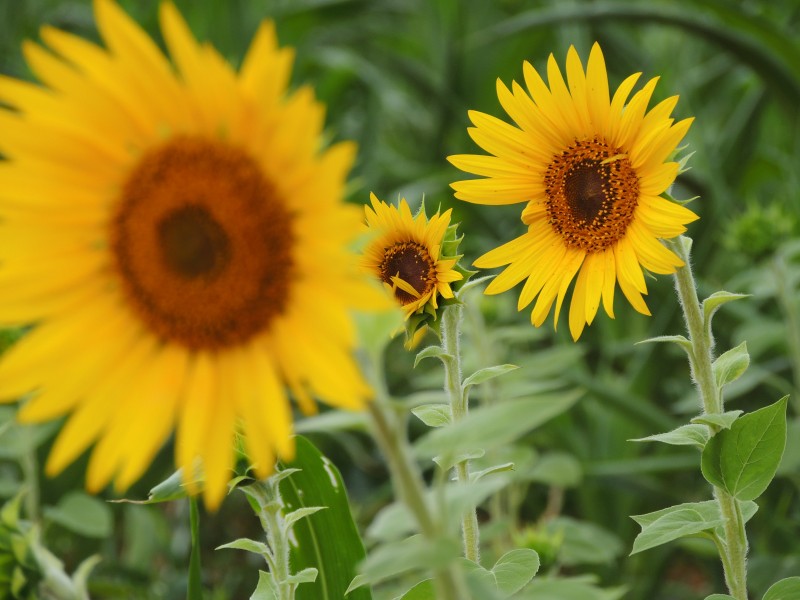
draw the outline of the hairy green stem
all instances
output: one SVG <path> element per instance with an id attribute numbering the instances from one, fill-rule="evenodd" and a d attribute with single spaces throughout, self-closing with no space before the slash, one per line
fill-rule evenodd
<path id="1" fill-rule="evenodd" d="M 256 501 L 259 510 L 257 515 L 267 538 L 267 544 L 272 554 L 265 557 L 278 589 L 278 600 L 294 600 L 297 584 L 287 581 L 291 575 L 290 558 L 290 544 L 283 520 L 282 507 L 277 482 L 267 481 L 257 481 L 249 486 L 247 491 L 248 495 Z"/>
<path id="2" fill-rule="evenodd" d="M 696 284 L 691 269 L 689 251 L 691 244 L 690 240 L 682 236 L 670 243 L 672 248 L 686 264 L 675 272 L 675 286 L 684 315 L 692 346 L 690 361 L 692 377 L 699 389 L 704 412 L 710 414 L 722 413 L 724 409 L 720 392 L 713 373 L 713 339 L 704 317 L 698 297 Z M 741 508 L 737 500 L 722 488 L 714 487 L 714 495 L 718 503 L 724 523 L 725 540 L 724 549 L 726 556 L 721 557 L 725 574 L 726 583 L 730 593 L 736 600 L 747 600 L 746 571 L 746 558 L 748 545 Z M 709 426 L 712 435 L 717 432 L 717 428 Z"/>
<path id="3" fill-rule="evenodd" d="M 462 376 L 459 331 L 462 314 L 462 305 L 454 304 L 446 307 L 443 313 L 441 327 L 441 340 L 444 353 L 443 362 L 445 370 L 445 388 L 449 400 L 453 422 L 459 422 L 468 414 L 468 400 L 461 380 Z M 480 546 L 477 516 L 475 506 L 470 506 L 462 517 L 462 533 L 465 558 L 479 564 L 480 554 Z M 470 474 L 469 461 L 465 459 L 454 465 L 458 481 L 463 484 L 469 483 Z"/>
<path id="4" fill-rule="evenodd" d="M 378 398 L 367 406 L 371 417 L 373 436 L 387 460 L 394 488 L 399 498 L 413 515 L 422 534 L 429 539 L 435 539 L 439 534 L 438 526 L 425 499 L 423 480 L 411 456 L 406 437 L 396 424 L 396 420 L 385 407 L 387 400 L 385 393 L 381 386 L 382 379 L 375 385 Z M 445 600 L 456 600 L 459 587 L 456 576 L 451 570 L 440 569 L 434 572 L 434 583 L 436 590 L 436 597 Z"/>

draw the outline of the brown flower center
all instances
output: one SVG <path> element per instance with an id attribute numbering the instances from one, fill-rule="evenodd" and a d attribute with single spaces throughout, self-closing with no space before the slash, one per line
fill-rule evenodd
<path id="1" fill-rule="evenodd" d="M 379 267 L 381 280 L 388 284 L 392 285 L 392 277 L 397 276 L 410 285 L 421 296 L 431 291 L 436 281 L 436 268 L 435 263 L 424 246 L 415 242 L 403 242 L 395 245 L 385 251 L 384 258 Z M 402 305 L 409 304 L 419 298 L 398 287 L 395 291 L 395 296 Z"/>
<path id="2" fill-rule="evenodd" d="M 604 141 L 596 139 L 577 141 L 560 154 L 554 157 L 545 174 L 548 220 L 568 247 L 577 248 L 590 252 L 597 252 L 610 246 L 623 237 L 633 218 L 639 197 L 639 179 L 629 159 L 618 149 L 614 149 Z"/>
<path id="3" fill-rule="evenodd" d="M 242 344 L 265 330 L 286 307 L 292 274 L 293 222 L 291 214 L 254 159 L 240 149 L 221 142 L 191 137 L 177 137 L 146 153 L 130 173 L 122 189 L 116 214 L 111 223 L 111 244 L 116 266 L 132 308 L 155 335 L 193 349 L 217 349 Z"/>

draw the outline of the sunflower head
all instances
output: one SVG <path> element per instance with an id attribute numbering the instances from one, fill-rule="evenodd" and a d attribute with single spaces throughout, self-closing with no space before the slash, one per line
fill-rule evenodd
<path id="1" fill-rule="evenodd" d="M 611 97 L 604 60 L 599 45 L 593 45 L 585 71 L 575 48 L 569 47 L 565 80 L 552 54 L 547 63 L 547 83 L 527 61 L 523 66 L 525 88 L 514 81 L 510 89 L 498 80 L 497 91 L 501 104 L 516 125 L 473 110 L 469 114 L 475 127 L 468 130 L 474 141 L 491 155 L 452 155 L 449 160 L 461 170 L 484 177 L 452 183 L 457 199 L 489 205 L 527 203 L 520 217 L 528 232 L 480 257 L 474 264 L 482 269 L 509 265 L 485 290 L 489 295 L 503 292 L 525 280 L 517 305 L 520 311 L 536 299 L 531 318 L 535 326 L 541 325 L 555 302 L 555 323 L 566 294 L 577 275 L 568 312 L 571 335 L 577 340 L 587 323 L 591 324 L 601 303 L 611 318 L 616 285 L 640 313 L 650 314 L 642 297 L 647 291 L 643 270 L 668 275 L 684 263 L 658 240 L 679 236 L 697 215 L 664 196 L 682 167 L 674 158 L 676 148 L 691 124 L 692 118 L 676 121 L 670 116 L 679 98 L 672 96 L 648 110 L 648 105 L 658 78 L 652 79 L 628 100 L 640 73 L 629 76 Z"/>
<path id="2" fill-rule="evenodd" d="M 457 224 L 450 225 L 451 208 L 441 214 L 438 210 L 429 220 L 423 202 L 417 214 L 413 216 L 406 199 L 401 199 L 398 206 L 388 205 L 371 193 L 371 206 L 365 206 L 366 224 L 372 236 L 364 252 L 362 264 L 367 271 L 379 279 L 403 310 L 406 319 L 408 340 L 414 340 L 424 325 L 435 325 L 438 313 L 444 305 L 455 302 L 454 289 L 463 284 L 470 273 L 459 265 L 458 247 L 462 238 L 457 235 Z"/>
<path id="3" fill-rule="evenodd" d="M 293 50 L 279 47 L 272 22 L 262 23 L 238 72 L 212 46 L 197 41 L 172 2 L 160 4 L 159 19 L 169 56 L 112 0 L 94 0 L 95 14 L 103 46 L 46 26 L 41 32 L 45 48 L 29 42 L 24 48 L 26 59 L 42 86 L 0 75 L 0 153 L 7 158 L 0 167 L 0 326 L 35 326 L 0 360 L 0 403 L 28 397 L 18 416 L 23 422 L 39 422 L 69 415 L 48 459 L 47 472 L 55 475 L 96 441 L 87 472 L 87 487 L 98 491 L 113 479 L 119 491 L 136 481 L 174 430 L 176 459 L 191 491 L 200 465 L 208 507 L 220 503 L 234 464 L 234 438 L 239 431 L 257 476 L 268 476 L 278 458 L 291 459 L 294 451 L 289 390 L 303 412 L 315 411 L 315 398 L 345 408 L 361 408 L 372 394 L 353 357 L 356 340 L 352 311 L 383 306 L 385 299 L 359 269 L 351 245 L 363 231 L 360 210 L 341 201 L 346 179 L 356 152 L 353 144 L 320 145 L 325 113 L 308 86 L 289 90 Z"/>

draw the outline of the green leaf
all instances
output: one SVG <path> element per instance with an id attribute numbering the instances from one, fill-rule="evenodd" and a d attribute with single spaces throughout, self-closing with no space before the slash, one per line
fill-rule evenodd
<path id="1" fill-rule="evenodd" d="M 435 589 L 432 579 L 427 579 L 420 582 L 403 595 L 394 599 L 396 600 L 436 600 Z"/>
<path id="2" fill-rule="evenodd" d="M 718 432 L 707 444 L 702 453 L 701 466 L 704 477 L 715 486 L 721 487 L 740 500 L 753 500 L 762 494 L 774 476 L 780 463 L 786 442 L 786 408 L 788 400 L 787 396 L 774 404 L 742 416 L 733 423 L 730 429 Z"/>
<path id="3" fill-rule="evenodd" d="M 307 507 L 301 508 L 284 515 L 285 526 L 290 529 L 296 522 L 317 512 L 328 508 L 319 506 L 317 507 Z"/>
<path id="4" fill-rule="evenodd" d="M 277 587 L 274 581 L 274 577 L 271 573 L 259 570 L 259 578 L 256 590 L 254 592 L 250 597 L 250 600 L 278 600 L 278 596 Z"/>
<path id="5" fill-rule="evenodd" d="M 418 353 L 415 358 L 414 364 L 414 368 L 423 360 L 427 358 L 438 358 L 442 360 L 453 359 L 452 355 L 445 353 L 442 347 L 437 345 L 433 345 L 425 348 Z"/>
<path id="6" fill-rule="evenodd" d="M 347 591 L 353 590 L 357 587 L 362 591 L 364 585 L 375 584 L 413 570 L 429 570 L 445 566 L 459 555 L 461 551 L 460 543 L 456 539 L 444 538 L 430 540 L 420 535 L 416 535 L 399 542 L 381 545 L 371 552 L 361 566 L 362 576 L 353 581 Z M 348 595 L 348 600 L 353 597 Z"/>
<path id="7" fill-rule="evenodd" d="M 470 474 L 470 482 L 476 482 L 488 475 L 495 473 L 513 471 L 515 466 L 513 462 L 505 463 L 486 468 Z"/>
<path id="8" fill-rule="evenodd" d="M 314 568 L 306 568 L 299 572 L 286 578 L 285 582 L 293 584 L 313 583 L 316 579 L 318 575 L 318 570 Z"/>
<path id="9" fill-rule="evenodd" d="M 124 500 L 113 500 L 110 502 L 121 502 L 135 504 L 152 504 L 166 502 L 181 498 L 187 497 L 187 492 L 183 482 L 182 469 L 178 469 L 165 480 L 154 487 L 149 492 L 148 499 L 143 501 L 122 499 Z"/>
<path id="10" fill-rule="evenodd" d="M 329 410 L 312 416 L 308 416 L 298 421 L 295 425 L 295 432 L 303 434 L 313 432 L 323 432 L 328 434 L 341 431 L 367 431 L 368 427 L 368 419 L 365 411 L 339 410 Z"/>
<path id="11" fill-rule="evenodd" d="M 709 438 L 710 434 L 707 426 L 703 424 L 687 424 L 666 433 L 652 435 L 643 438 L 639 438 L 628 440 L 633 442 L 655 441 L 673 445 L 692 445 L 696 446 L 702 450 Z"/>
<path id="12" fill-rule="evenodd" d="M 512 550 L 500 557 L 491 570 L 499 591 L 510 596 L 514 594 L 527 584 L 538 572 L 540 562 L 538 554 L 532 549 L 523 548 Z"/>
<path id="13" fill-rule="evenodd" d="M 777 582 L 770 587 L 764 595 L 763 600 L 797 600 L 800 596 L 800 577 L 790 577 Z"/>
<path id="14" fill-rule="evenodd" d="M 740 410 L 734 410 L 721 413 L 705 414 L 691 419 L 691 423 L 696 424 L 707 425 L 722 429 L 730 429 L 732 425 L 739 417 L 744 412 Z"/>
<path id="15" fill-rule="evenodd" d="M 477 449 L 473 450 L 468 450 L 455 455 L 449 452 L 445 454 L 433 457 L 433 461 L 442 469 L 446 471 L 452 468 L 461 462 L 470 461 L 481 458 L 485 455 L 485 451 L 482 449 Z"/>
<path id="16" fill-rule="evenodd" d="M 80 563 L 73 573 L 70 579 L 77 594 L 78 598 L 88 600 L 90 597 L 88 591 L 88 579 L 93 569 L 101 562 L 102 558 L 98 555 L 91 555 Z"/>
<path id="17" fill-rule="evenodd" d="M 554 486 L 565 487 L 575 487 L 580 483 L 583 477 L 583 470 L 579 461 L 573 456 L 567 453 L 559 452 L 552 452 L 542 456 L 525 476 L 526 480 L 534 481 Z"/>
<path id="18" fill-rule="evenodd" d="M 293 571 L 299 572 L 309 568 L 318 569 L 316 581 L 297 587 L 295 600 L 338 600 L 344 597 L 346 589 L 356 574 L 356 567 L 365 557 L 365 550 L 352 517 L 345 487 L 338 469 L 308 440 L 302 436 L 296 436 L 296 459 L 286 467 L 300 469 L 280 482 L 279 488 L 287 512 L 309 508 L 327 507 L 296 522 L 293 528 L 293 535 L 297 543 L 292 545 L 290 558 Z M 350 594 L 348 600 L 371 600 L 370 589 L 364 588 Z"/>
<path id="19" fill-rule="evenodd" d="M 233 549 L 247 551 L 261 556 L 270 555 L 270 548 L 264 543 L 247 538 L 240 538 L 219 546 L 215 550 L 228 549 Z"/>
<path id="20" fill-rule="evenodd" d="M 705 600 L 734 600 L 736 599 L 731 596 L 726 594 L 714 594 L 706 597 Z"/>
<path id="21" fill-rule="evenodd" d="M 506 445 L 552 418 L 569 409 L 583 394 L 583 390 L 570 390 L 562 393 L 510 400 L 487 406 L 481 406 L 471 412 L 462 420 L 447 427 L 433 430 L 424 435 L 415 445 L 415 454 L 421 458 L 430 458 L 437 455 L 447 455 L 454 456 L 480 448 L 485 450 Z"/>
<path id="22" fill-rule="evenodd" d="M 484 368 L 477 371 L 464 380 L 462 386 L 466 391 L 469 387 L 480 384 L 514 370 L 519 368 L 517 365 L 507 364 L 500 365 Z"/>
<path id="23" fill-rule="evenodd" d="M 112 534 L 112 517 L 111 510 L 107 503 L 81 492 L 70 492 L 61 499 L 56 507 L 45 507 L 44 516 L 49 520 L 59 524 L 74 533 L 93 538 L 105 538 Z"/>
<path id="24" fill-rule="evenodd" d="M 745 341 L 741 344 L 729 350 L 718 357 L 712 365 L 712 370 L 719 388 L 738 379 L 745 372 L 750 362 L 750 358 Z"/>
<path id="25" fill-rule="evenodd" d="M 360 344 L 375 361 L 379 359 L 385 347 L 394 336 L 403 329 L 404 324 L 402 310 L 396 309 L 371 312 L 356 312 L 355 319 Z"/>
<path id="26" fill-rule="evenodd" d="M 503 597 L 509 597 L 520 590 L 533 579 L 540 566 L 539 555 L 532 549 L 523 548 L 512 550 L 500 557 L 490 571 L 467 559 L 462 559 L 462 564 L 467 569 L 471 576 L 477 578 L 486 584 L 489 589 L 493 589 L 501 593 Z"/>
<path id="27" fill-rule="evenodd" d="M 59 429 L 59 421 L 53 421 L 39 425 L 24 425 L 16 422 L 16 406 L 0 406 L 0 459 L 17 460 L 27 455 L 51 437 Z"/>
<path id="28" fill-rule="evenodd" d="M 546 525 L 546 530 L 552 540 L 562 540 L 558 556 L 559 563 L 569 567 L 591 564 L 597 565 L 613 563 L 623 551 L 622 541 L 615 534 L 595 524 L 574 519 L 569 517 L 561 516 L 550 520 Z"/>
<path id="29" fill-rule="evenodd" d="M 626 589 L 602 589 L 583 578 L 579 579 L 540 577 L 533 580 L 521 595 L 516 595 L 515 600 L 617 600 L 625 595 Z"/>
<path id="30" fill-rule="evenodd" d="M 674 343 L 678 345 L 689 354 L 691 355 L 693 350 L 691 341 L 682 335 L 671 335 L 669 336 L 659 336 L 643 340 L 636 343 L 635 345 L 647 343 Z"/>
<path id="31" fill-rule="evenodd" d="M 649 518 L 656 514 L 632 516 L 642 527 L 642 531 L 634 540 L 631 555 L 667 543 L 676 539 L 700 533 L 724 524 L 717 505 L 713 503 L 694 503 L 682 504 L 658 511 L 659 516 L 654 519 Z"/>
<path id="32" fill-rule="evenodd" d="M 713 512 L 714 518 L 721 518 L 718 502 L 714 500 L 700 502 L 683 504 L 677 506 L 684 507 L 693 507 L 705 514 L 711 515 Z M 663 509 L 642 515 L 638 515 L 630 517 L 642 526 L 651 524 L 664 515 L 674 510 L 676 506 Z M 750 501 L 740 502 L 741 509 L 745 524 L 755 515 L 758 510 L 758 505 L 754 502 Z"/>
<path id="33" fill-rule="evenodd" d="M 411 412 L 425 424 L 430 427 L 441 427 L 449 424 L 451 420 L 451 409 L 449 404 L 440 404 L 426 404 L 412 408 Z"/>
<path id="34" fill-rule="evenodd" d="M 704 315 L 704 322 L 707 328 L 710 328 L 712 319 L 717 310 L 724 304 L 733 301 L 749 297 L 749 294 L 741 294 L 724 291 L 717 291 L 712 294 L 702 302 L 702 306 Z"/>

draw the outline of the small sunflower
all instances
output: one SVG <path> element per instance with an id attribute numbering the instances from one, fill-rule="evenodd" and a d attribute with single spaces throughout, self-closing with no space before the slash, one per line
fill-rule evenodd
<path id="1" fill-rule="evenodd" d="M 566 62 L 567 84 L 552 54 L 547 65 L 548 86 L 529 63 L 524 63 L 525 90 L 514 81 L 510 90 L 498 79 L 497 90 L 500 102 L 517 126 L 473 110 L 469 114 L 475 127 L 468 130 L 474 141 L 493 156 L 461 155 L 448 157 L 460 169 L 486 178 L 453 182 L 457 198 L 471 202 L 493 205 L 527 202 L 521 218 L 529 230 L 523 235 L 483 255 L 474 264 L 482 269 L 510 265 L 487 287 L 486 294 L 502 293 L 526 279 L 517 304 L 520 311 L 538 297 L 530 318 L 535 326 L 541 326 L 555 301 L 555 322 L 572 279 L 577 278 L 570 303 L 569 324 L 573 339 L 577 340 L 587 323 L 591 325 L 601 302 L 612 319 L 615 284 L 639 313 L 650 314 L 641 294 L 647 293 L 642 267 L 654 273 L 671 274 L 684 263 L 657 240 L 679 236 L 697 216 L 686 208 L 662 197 L 678 175 L 679 163 L 669 160 L 694 119 L 675 121 L 670 115 L 679 98 L 675 95 L 646 111 L 658 78 L 653 78 L 625 104 L 640 74 L 628 76 L 610 99 L 606 68 L 599 44 L 593 45 L 585 72 L 574 46 L 569 49 Z"/>
<path id="2" fill-rule="evenodd" d="M 277 458 L 291 459 L 294 449 L 288 387 L 304 413 L 316 409 L 312 396 L 339 407 L 360 408 L 371 393 L 351 355 L 356 342 L 349 311 L 386 302 L 359 270 L 349 246 L 362 231 L 359 210 L 340 201 L 355 151 L 353 143 L 319 149 L 324 110 L 308 87 L 287 93 L 294 52 L 278 47 L 272 23 L 262 23 L 238 74 L 210 45 L 197 43 L 172 2 L 160 6 L 160 22 L 172 65 L 150 38 L 111 0 L 95 0 L 94 11 L 105 48 L 46 26 L 40 33 L 49 50 L 29 42 L 23 47 L 27 62 L 43 86 L 0 76 L 0 100 L 13 109 L 0 109 L 0 150 L 7 158 L 0 168 L 0 325 L 36 324 L 0 361 L 0 399 L 7 402 L 31 394 L 18 415 L 23 422 L 38 422 L 70 414 L 49 456 L 46 471 L 55 475 L 96 440 L 87 471 L 87 487 L 94 492 L 112 480 L 121 491 L 138 479 L 172 431 L 176 429 L 176 460 L 193 492 L 192 473 L 202 464 L 206 504 L 215 508 L 224 496 L 234 459 L 234 436 L 241 430 L 257 475 L 268 476 Z"/>
<path id="3" fill-rule="evenodd" d="M 402 307 L 407 321 L 414 314 L 428 313 L 435 316 L 438 305 L 438 295 L 447 300 L 454 297 L 450 284 L 463 279 L 463 275 L 455 268 L 459 257 L 444 257 L 443 251 L 450 224 L 451 210 L 435 214 L 428 220 L 423 207 L 414 218 L 405 199 L 401 199 L 399 207 L 382 202 L 371 193 L 371 206 L 365 206 L 367 226 L 375 235 L 364 251 L 363 267 L 381 280 Z"/>

